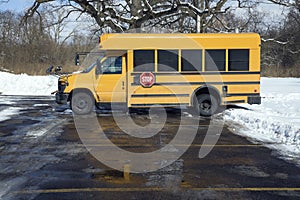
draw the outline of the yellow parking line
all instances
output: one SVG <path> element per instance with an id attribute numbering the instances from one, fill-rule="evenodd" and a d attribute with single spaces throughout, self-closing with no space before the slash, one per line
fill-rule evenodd
<path id="1" fill-rule="evenodd" d="M 209 127 L 209 123 L 208 125 L 203 125 L 195 124 L 197 125 L 190 124 L 192 125 L 186 124 L 167 124 L 163 126 L 168 127 L 168 126 L 173 127 L 171 126 L 177 127 L 181 126 L 188 127 Z"/>
<path id="2" fill-rule="evenodd" d="M 287 188 L 285 187 L 281 188 L 273 187 L 275 188 L 269 187 L 264 188 L 258 187 L 249 188 L 189 188 L 187 189 L 193 190 L 197 190 L 201 191 L 204 190 L 221 191 L 300 191 L 300 188 Z"/>
<path id="3" fill-rule="evenodd" d="M 261 144 L 221 144 L 217 145 L 219 144 L 213 145 L 201 145 L 195 144 L 197 145 L 193 145 L 191 146 L 196 146 L 203 147 L 201 146 L 209 147 L 213 146 L 214 147 L 265 147 Z"/>
<path id="4" fill-rule="evenodd" d="M 205 125 L 207 124 L 200 125 L 202 124 L 158 124 L 152 123 L 154 124 L 150 124 L 154 126 L 155 125 L 163 125 L 163 127 L 177 127 L 181 126 L 186 127 L 208 127 L 211 125 L 209 124 Z M 110 127 L 115 124 L 101 124 L 101 127 Z M 215 126 L 217 125 L 212 125 Z"/>
<path id="5" fill-rule="evenodd" d="M 166 191 L 171 189 L 169 188 L 163 188 L 154 187 L 150 188 L 76 188 L 56 189 L 35 190 L 24 190 L 13 192 L 16 194 L 36 194 L 55 193 L 68 193 L 89 192 L 145 192 Z M 206 190 L 215 191 L 227 191 L 231 192 L 242 191 L 256 191 L 260 192 L 267 191 L 300 191 L 300 188 L 290 188 L 282 187 L 284 188 L 279 188 L 273 187 L 275 188 L 269 187 L 265 188 L 257 187 L 258 188 L 255 187 L 251 188 L 187 188 L 185 189 L 191 190 L 202 191 Z"/>
<path id="6" fill-rule="evenodd" d="M 130 192 L 149 191 L 162 191 L 166 189 L 162 188 L 159 188 L 153 187 L 155 188 L 74 188 L 58 189 L 54 189 L 36 190 L 25 190 L 17 191 L 14 193 L 19 194 L 34 194 L 53 193 L 68 193 L 87 192 Z"/>
<path id="7" fill-rule="evenodd" d="M 204 147 L 221 147 L 219 148 L 226 147 L 240 148 L 243 147 L 252 147 L 256 148 L 264 147 L 264 145 L 260 144 L 218 144 L 214 145 L 206 144 L 196 144 L 186 145 L 180 144 L 182 145 L 176 145 L 175 143 L 174 147 L 195 147 L 199 148 Z M 74 147 L 85 147 L 89 148 L 98 147 L 112 147 L 115 145 L 105 144 L 90 144 L 92 145 L 86 144 L 87 145 L 81 144 L 74 144 Z M 140 145 L 136 144 L 137 145 L 131 144 L 116 144 L 116 146 L 121 147 L 133 147 L 137 148 L 150 147 L 157 147 L 156 145 L 148 144 L 144 144 Z M 54 146 L 52 147 L 47 147 L 47 149 L 57 149 L 56 145 L 54 148 Z"/>
<path id="8" fill-rule="evenodd" d="M 218 144 L 214 145 L 206 144 L 197 144 L 187 145 L 181 144 L 179 145 L 173 144 L 174 147 L 209 147 L 264 147 L 263 145 L 259 144 Z M 137 147 L 135 148 L 144 147 L 155 147 L 155 145 L 146 144 L 142 145 L 138 145 L 120 144 L 121 145 L 116 144 L 116 146 L 121 147 Z M 107 144 L 108 145 L 102 144 L 94 144 L 92 145 L 85 145 L 83 146 L 90 147 L 111 147 L 115 145 L 111 145 Z"/>

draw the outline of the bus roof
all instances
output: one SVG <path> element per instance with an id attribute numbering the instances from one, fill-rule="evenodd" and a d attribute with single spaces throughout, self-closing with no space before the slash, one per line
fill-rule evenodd
<path id="1" fill-rule="evenodd" d="M 151 49 L 248 49 L 259 48 L 261 42 L 259 34 L 253 33 L 222 33 L 200 34 L 182 34 L 178 33 L 174 34 L 158 34 L 136 33 L 124 33 L 120 34 L 103 34 L 100 38 L 100 48 L 110 50 Z"/>

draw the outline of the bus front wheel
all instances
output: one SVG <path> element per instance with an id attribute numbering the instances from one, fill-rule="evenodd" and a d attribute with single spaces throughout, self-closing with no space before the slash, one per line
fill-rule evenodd
<path id="1" fill-rule="evenodd" d="M 93 102 L 95 102 L 92 96 L 89 94 L 88 93 L 79 91 L 77 92 L 74 91 L 72 95 L 71 104 L 71 108 L 74 113 L 74 114 L 81 115 L 89 114 L 93 111 L 95 103 Z"/>
<path id="2" fill-rule="evenodd" d="M 197 96 L 196 107 L 197 112 L 202 116 L 210 116 L 216 113 L 218 109 L 219 105 L 218 106 L 218 101 L 216 99 L 213 95 L 206 94 L 202 94 Z"/>

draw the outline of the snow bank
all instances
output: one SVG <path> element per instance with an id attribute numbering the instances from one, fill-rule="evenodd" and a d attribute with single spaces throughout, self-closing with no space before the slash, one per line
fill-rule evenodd
<path id="1" fill-rule="evenodd" d="M 279 150 L 279 152 L 287 158 L 293 159 L 300 157 L 300 79 L 292 78 L 261 78 L 261 96 L 263 97 L 261 105 L 249 105 L 247 104 L 241 105 L 247 109 L 236 109 L 226 110 L 224 113 L 224 117 L 229 128 L 235 133 L 249 138 L 253 141 L 261 142 L 267 146 Z"/>
<path id="2" fill-rule="evenodd" d="M 51 76 L 30 76 L 26 74 L 21 74 L 17 75 L 5 72 L 0 72 L 0 94 L 5 95 L 51 95 L 51 92 L 57 90 L 57 77 Z"/>

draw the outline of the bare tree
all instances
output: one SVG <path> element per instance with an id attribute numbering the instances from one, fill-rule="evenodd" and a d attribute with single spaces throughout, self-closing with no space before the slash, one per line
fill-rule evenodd
<path id="1" fill-rule="evenodd" d="M 200 16 L 201 22 L 201 32 L 205 32 L 205 30 L 211 23 L 215 17 L 219 14 L 225 13 L 229 8 L 224 5 L 229 1 L 227 0 L 159 0 L 122 0 L 124 1 L 116 0 L 65 0 L 59 1 L 49 0 L 36 0 L 26 14 L 24 18 L 25 20 L 36 12 L 37 12 L 41 5 L 46 3 L 56 5 L 67 10 L 63 19 L 67 18 L 72 13 L 78 13 L 78 15 L 88 14 L 96 23 L 99 27 L 99 29 L 103 29 L 115 32 L 123 32 L 130 29 L 137 29 L 147 25 L 153 26 L 154 25 L 161 21 L 160 25 L 176 23 L 186 17 L 193 20 L 194 31 L 196 27 L 197 16 Z"/>
<path id="2" fill-rule="evenodd" d="M 279 5 L 291 8 L 294 8 L 298 10 L 299 13 L 300 11 L 300 0 L 266 0 L 269 2 Z"/>
<path id="3" fill-rule="evenodd" d="M 71 31 L 73 35 L 62 36 L 62 31 L 65 27 L 65 23 L 55 26 L 53 26 L 49 13 L 40 12 L 39 14 L 28 19 L 26 24 L 19 25 L 22 18 L 21 14 L 15 13 L 11 11 L 0 11 L 0 70 L 12 71 L 17 73 L 41 74 L 45 73 L 45 68 L 48 68 L 50 64 L 57 65 L 74 66 L 74 56 L 77 51 L 85 51 L 90 50 L 93 46 L 89 45 L 90 38 L 80 33 Z M 69 68 L 68 71 L 73 71 L 74 69 Z"/>
<path id="4" fill-rule="evenodd" d="M 300 29 L 300 25 L 299 21 L 300 17 L 300 13 L 296 7 L 290 7 L 289 12 L 286 17 L 282 24 L 279 26 L 276 24 L 273 25 L 264 33 L 262 41 L 262 67 L 266 74 L 276 76 L 300 76 L 300 49 L 300 40 L 299 35 Z"/>

